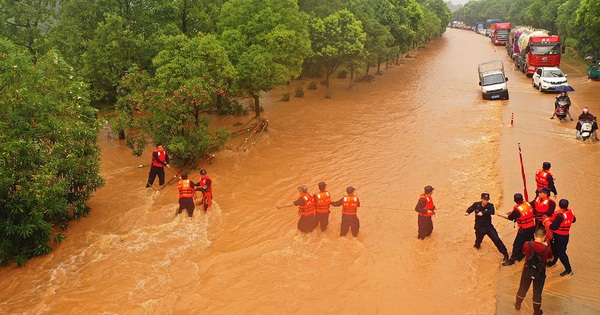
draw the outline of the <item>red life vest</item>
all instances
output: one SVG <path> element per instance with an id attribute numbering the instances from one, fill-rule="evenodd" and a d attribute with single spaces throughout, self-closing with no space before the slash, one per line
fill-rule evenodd
<path id="1" fill-rule="evenodd" d="M 351 215 L 356 215 L 359 201 L 357 197 L 355 196 L 344 196 L 342 202 L 342 214 Z"/>
<path id="2" fill-rule="evenodd" d="M 535 198 L 535 203 L 534 216 L 538 221 L 542 221 L 542 215 L 546 213 L 549 209 L 550 201 L 548 198 L 542 200 L 539 196 Z"/>
<path id="3" fill-rule="evenodd" d="M 316 194 L 315 195 L 315 204 L 316 212 L 319 213 L 329 213 L 330 211 L 330 206 L 331 200 L 330 193 L 327 191 L 323 191 L 325 192 L 320 192 Z"/>
<path id="4" fill-rule="evenodd" d="M 523 229 L 532 227 L 535 225 L 533 213 L 531 205 L 527 202 L 524 202 L 518 205 L 515 205 L 514 209 L 518 210 L 520 214 L 520 218 L 517 218 L 517 223 L 519 227 Z"/>
<path id="5" fill-rule="evenodd" d="M 298 212 L 299 216 L 307 216 L 314 215 L 315 211 L 315 209 L 314 200 L 312 195 L 308 193 L 305 193 L 301 195 L 301 197 L 304 201 L 304 205 L 300 206 Z"/>
<path id="6" fill-rule="evenodd" d="M 191 187 L 191 181 L 186 179 L 187 180 L 182 180 L 178 183 L 179 197 L 180 198 L 195 198 L 195 192 L 194 188 Z"/>
<path id="7" fill-rule="evenodd" d="M 422 194 L 419 196 L 419 200 L 422 199 L 426 200 L 426 204 L 424 208 L 426 210 L 432 210 L 436 207 L 435 206 L 433 202 L 432 196 L 428 196 L 424 194 Z M 419 215 L 424 216 L 433 216 L 433 213 L 429 213 L 425 214 L 419 213 Z"/>
<path id="8" fill-rule="evenodd" d="M 161 167 L 162 167 L 165 165 L 160 162 L 165 162 L 166 156 L 167 154 L 165 150 L 161 150 L 155 149 L 152 154 L 152 166 Z M 157 153 L 158 157 L 160 161 L 155 160 L 154 153 Z"/>
<path id="9" fill-rule="evenodd" d="M 549 176 L 553 175 L 548 171 L 541 169 L 536 172 L 536 173 L 535 177 L 537 185 L 537 190 L 544 188 L 548 188 L 549 187 L 548 176 Z"/>
<path id="10" fill-rule="evenodd" d="M 561 209 L 555 214 L 557 215 L 561 215 L 563 216 L 563 220 L 560 225 L 558 229 L 553 231 L 555 234 L 564 235 L 569 235 L 570 228 L 573 222 L 574 218 L 574 214 L 572 210 L 570 209 Z"/>
<path id="11" fill-rule="evenodd" d="M 207 180 L 211 178 L 207 175 L 204 175 L 206 176 L 200 178 L 199 182 L 199 186 L 203 189 L 206 185 L 207 186 Z M 212 182 L 211 180 L 211 185 L 206 188 L 206 190 L 202 192 L 205 194 L 212 194 Z"/>

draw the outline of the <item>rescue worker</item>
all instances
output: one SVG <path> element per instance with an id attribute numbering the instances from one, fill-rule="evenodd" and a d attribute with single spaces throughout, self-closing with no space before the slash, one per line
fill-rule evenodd
<path id="1" fill-rule="evenodd" d="M 433 201 L 432 196 L 434 189 L 432 186 L 429 185 L 424 187 L 424 193 L 419 196 L 419 200 L 414 210 L 418 212 L 418 239 L 423 240 L 425 237 L 430 236 L 433 230 L 433 226 L 432 217 L 435 213 L 435 206 Z"/>
<path id="2" fill-rule="evenodd" d="M 326 186 L 327 186 L 325 182 L 318 182 L 319 192 L 313 195 L 314 199 L 315 207 L 316 211 L 315 216 L 315 229 L 320 223 L 321 231 L 324 232 L 328 225 L 329 214 L 330 212 L 331 198 L 330 193 L 326 190 Z"/>
<path id="3" fill-rule="evenodd" d="M 308 191 L 308 187 L 304 185 L 300 185 L 298 189 L 300 195 L 298 199 L 294 201 L 291 205 L 277 206 L 278 209 L 289 207 L 298 206 L 298 211 L 299 219 L 297 227 L 300 231 L 304 233 L 308 233 L 312 232 L 315 227 L 315 220 L 314 216 L 315 212 L 314 198 Z"/>
<path id="4" fill-rule="evenodd" d="M 557 193 L 554 182 L 554 178 L 550 172 L 551 164 L 550 162 L 543 162 L 542 168 L 537 171 L 535 175 L 537 186 L 536 190 L 540 191 L 539 190 L 543 188 L 549 188 L 551 192 L 553 192 L 556 198 Z"/>
<path id="5" fill-rule="evenodd" d="M 541 309 L 542 293 L 545 282 L 546 275 L 544 266 L 539 275 L 533 279 L 532 278 L 530 270 L 526 268 L 526 264 L 524 264 L 518 291 L 516 295 L 515 309 L 520 311 L 521 305 L 532 282 L 533 282 L 533 301 L 534 315 L 540 315 L 544 313 Z M 540 228 L 535 231 L 535 240 L 527 242 L 523 245 L 522 250 L 525 254 L 526 260 L 533 254 L 531 249 L 533 248 L 533 252 L 538 253 L 544 263 L 553 256 L 552 249 L 543 243 L 546 237 L 546 232 L 544 228 Z"/>
<path id="6" fill-rule="evenodd" d="M 184 208 L 187 211 L 188 217 L 192 218 L 195 207 L 195 200 L 196 196 L 195 191 L 195 183 L 188 179 L 188 174 L 186 173 L 181 174 L 181 179 L 178 184 L 179 198 L 179 208 L 176 215 L 180 215 Z"/>
<path id="7" fill-rule="evenodd" d="M 517 261 L 523 260 L 524 255 L 522 249 L 524 243 L 533 239 L 535 230 L 535 225 L 532 206 L 528 202 L 524 201 L 522 194 L 516 193 L 514 197 L 515 206 L 511 212 L 507 213 L 507 216 L 500 216 L 509 220 L 517 222 L 519 228 L 513 243 L 511 258 L 501 264 L 504 266 L 512 265 Z"/>
<path id="8" fill-rule="evenodd" d="M 203 208 L 205 212 L 212 207 L 212 197 L 213 199 L 212 190 L 212 181 L 208 175 L 206 170 L 202 169 L 201 168 L 200 173 L 201 176 L 198 184 L 196 190 L 202 192 L 203 194 L 202 200 Z"/>
<path id="9" fill-rule="evenodd" d="M 156 149 L 152 152 L 151 161 L 151 166 L 147 183 L 145 188 L 148 188 L 152 186 L 157 175 L 158 175 L 159 179 L 159 185 L 164 185 L 165 181 L 165 174 L 164 167 L 170 167 L 170 159 L 162 144 L 157 144 Z"/>
<path id="10" fill-rule="evenodd" d="M 350 228 L 352 230 L 352 234 L 355 238 L 359 234 L 360 222 L 357 216 L 357 208 L 361 206 L 358 197 L 354 196 L 354 192 L 356 189 L 350 186 L 346 188 L 347 196 L 342 197 L 340 200 L 331 202 L 331 206 L 337 207 L 342 206 L 342 218 L 340 236 L 342 237 L 346 236 Z"/>
<path id="11" fill-rule="evenodd" d="M 531 205 L 534 210 L 534 217 L 536 220 L 536 228 L 543 227 L 542 223 L 544 215 L 551 217 L 555 210 L 556 206 L 556 202 L 549 197 L 550 193 L 550 188 L 543 188 L 537 191 L 536 190 L 537 195 L 534 200 L 530 202 Z"/>
<path id="12" fill-rule="evenodd" d="M 478 249 L 480 248 L 483 238 L 487 235 L 491 239 L 498 250 L 503 256 L 503 261 L 507 261 L 509 257 L 507 249 L 499 237 L 497 232 L 492 223 L 492 217 L 495 213 L 495 208 L 493 204 L 489 202 L 490 198 L 489 193 L 481 193 L 481 201 L 475 202 L 466 210 L 465 215 L 467 216 L 475 211 L 475 223 L 474 228 L 476 237 L 474 247 Z"/>
<path id="13" fill-rule="evenodd" d="M 569 259 L 566 253 L 569 238 L 570 230 L 572 223 L 576 222 L 576 218 L 572 210 L 568 208 L 569 204 L 568 200 L 562 198 L 559 202 L 559 210 L 554 214 L 552 218 L 546 217 L 544 219 L 544 226 L 546 226 L 553 231 L 555 257 L 552 262 L 546 264 L 549 266 L 553 266 L 559 258 L 566 270 L 559 275 L 564 276 L 573 274 Z"/>

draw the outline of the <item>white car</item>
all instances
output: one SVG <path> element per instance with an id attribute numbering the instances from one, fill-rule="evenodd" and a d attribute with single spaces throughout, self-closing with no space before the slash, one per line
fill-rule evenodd
<path id="1" fill-rule="evenodd" d="M 539 67 L 532 76 L 532 86 L 538 88 L 540 92 L 554 90 L 557 86 L 564 85 L 568 85 L 567 79 L 567 75 L 564 74 L 560 68 L 554 67 Z"/>

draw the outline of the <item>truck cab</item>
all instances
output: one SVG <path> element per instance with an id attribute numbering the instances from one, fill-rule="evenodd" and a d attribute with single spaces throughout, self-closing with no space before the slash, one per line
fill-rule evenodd
<path id="1" fill-rule="evenodd" d="M 490 99 L 502 99 L 509 100 L 509 94 L 507 84 L 508 79 L 505 75 L 503 64 L 501 60 L 496 60 L 479 64 L 478 68 L 479 80 L 479 84 L 481 88 L 482 98 L 485 100 Z"/>

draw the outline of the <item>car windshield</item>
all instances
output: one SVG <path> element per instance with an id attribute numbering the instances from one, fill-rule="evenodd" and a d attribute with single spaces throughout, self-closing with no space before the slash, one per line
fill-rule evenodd
<path id="1" fill-rule="evenodd" d="M 505 81 L 502 75 L 500 74 L 494 74 L 487 76 L 483 77 L 482 84 L 483 85 L 485 86 L 490 85 L 499 84 L 505 82 Z"/>
<path id="2" fill-rule="evenodd" d="M 562 71 L 560 70 L 544 70 L 542 74 L 543 77 L 548 77 L 552 78 L 557 77 L 564 77 L 564 75 Z"/>
<path id="3" fill-rule="evenodd" d="M 536 55 L 556 55 L 560 54 L 560 44 L 557 43 L 556 45 L 539 45 L 531 46 L 531 54 Z"/>

